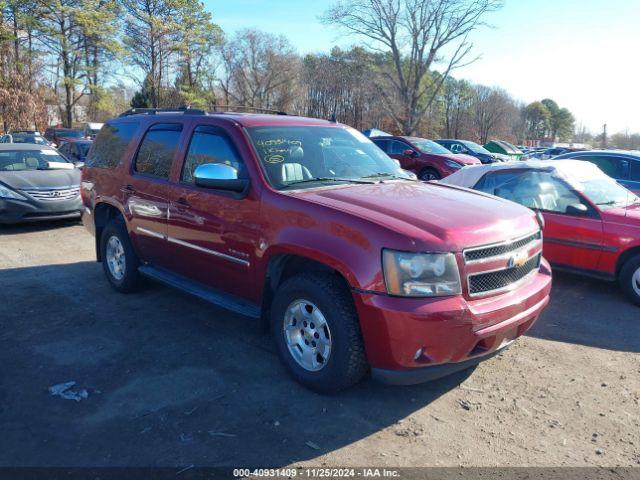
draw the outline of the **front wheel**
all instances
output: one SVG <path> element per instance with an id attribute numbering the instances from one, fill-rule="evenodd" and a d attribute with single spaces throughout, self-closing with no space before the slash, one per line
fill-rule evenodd
<path id="1" fill-rule="evenodd" d="M 434 169 L 430 168 L 425 168 L 420 172 L 418 176 L 420 180 L 426 181 L 439 180 L 441 177 L 439 173 Z"/>
<path id="2" fill-rule="evenodd" d="M 368 371 L 368 367 L 357 314 L 350 292 L 340 277 L 330 273 L 310 272 L 297 275 L 284 282 L 276 293 L 271 310 L 271 328 L 279 356 L 292 377 L 297 381 L 312 390 L 325 393 L 337 391 L 351 386 L 359 382 Z"/>
<path id="3" fill-rule="evenodd" d="M 620 287 L 630 301 L 640 306 L 640 255 L 637 255 L 627 260 L 620 271 L 619 278 Z"/>

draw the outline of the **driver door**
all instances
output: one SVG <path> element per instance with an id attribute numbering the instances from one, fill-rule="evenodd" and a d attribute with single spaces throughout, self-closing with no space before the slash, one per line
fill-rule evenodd
<path id="1" fill-rule="evenodd" d="M 413 150 L 410 146 L 403 142 L 396 140 L 391 140 L 388 149 L 388 155 L 392 158 L 397 160 L 400 162 L 401 168 L 408 170 L 412 170 L 415 164 L 415 158 L 404 154 L 408 150 Z"/>
<path id="2" fill-rule="evenodd" d="M 260 234 L 259 223 L 259 201 L 257 192 L 251 188 L 244 194 L 195 186 L 194 173 L 197 167 L 203 164 L 225 164 L 236 169 L 239 178 L 249 178 L 244 162 L 231 138 L 223 128 L 211 125 L 200 125 L 193 128 L 185 155 L 178 172 L 178 181 L 173 184 L 169 194 L 168 241 L 173 252 L 170 269 L 182 275 L 206 285 L 250 300 L 255 300 L 256 290 L 246 287 L 252 284 L 255 268 L 258 239 Z"/>

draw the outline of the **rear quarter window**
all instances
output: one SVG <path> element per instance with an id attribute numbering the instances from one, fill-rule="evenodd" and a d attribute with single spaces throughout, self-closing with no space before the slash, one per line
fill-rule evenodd
<path id="1" fill-rule="evenodd" d="M 139 127 L 139 122 L 126 122 L 128 123 L 105 124 L 98 134 L 92 148 L 86 161 L 86 165 L 90 167 L 113 169 L 117 166 L 123 157 L 124 153 L 134 137 Z"/>

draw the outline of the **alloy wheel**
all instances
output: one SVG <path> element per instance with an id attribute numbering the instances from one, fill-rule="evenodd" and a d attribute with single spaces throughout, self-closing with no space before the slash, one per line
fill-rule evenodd
<path id="1" fill-rule="evenodd" d="M 324 315 L 316 305 L 309 301 L 303 299 L 299 299 L 292 302 L 286 310 L 283 325 L 283 332 L 289 352 L 296 362 L 304 369 L 310 371 L 320 371 L 326 366 L 331 353 L 332 343 L 331 333 Z"/>
<path id="2" fill-rule="evenodd" d="M 120 281 L 124 277 L 126 266 L 124 249 L 120 239 L 116 236 L 111 236 L 107 243 L 105 255 L 109 271 L 115 280 Z"/>

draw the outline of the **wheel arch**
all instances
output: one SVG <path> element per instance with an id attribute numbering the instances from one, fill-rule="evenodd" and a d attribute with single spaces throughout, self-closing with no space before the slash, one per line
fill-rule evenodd
<path id="1" fill-rule="evenodd" d="M 112 220 L 119 217 L 124 218 L 124 216 L 118 207 L 106 202 L 101 202 L 95 205 L 94 210 L 95 238 L 95 242 L 96 258 L 98 262 L 102 262 L 100 245 L 100 241 L 104 227 Z"/>
<path id="2" fill-rule="evenodd" d="M 631 258 L 637 255 L 640 255 L 640 244 L 630 248 L 624 251 L 619 257 L 616 264 L 616 279 L 619 275 L 621 270 L 626 262 Z"/>
<path id="3" fill-rule="evenodd" d="M 352 275 L 347 271 L 345 271 L 345 267 L 327 259 L 319 259 L 315 256 L 305 252 L 287 251 L 280 251 L 282 252 L 273 253 L 269 258 L 264 274 L 264 285 L 262 299 L 262 317 L 264 321 L 268 321 L 270 307 L 278 287 L 288 279 L 302 272 L 321 272 L 332 273 L 339 277 L 343 281 L 345 288 L 350 289 Z"/>

